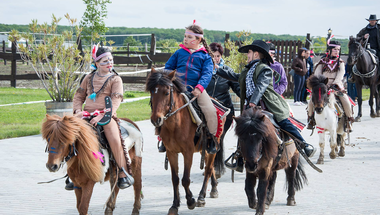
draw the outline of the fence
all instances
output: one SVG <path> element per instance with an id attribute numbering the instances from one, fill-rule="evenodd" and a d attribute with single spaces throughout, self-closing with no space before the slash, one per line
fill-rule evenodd
<path id="1" fill-rule="evenodd" d="M 149 52 L 119 51 L 113 52 L 114 60 L 114 64 L 147 64 L 147 69 L 151 68 L 154 62 L 166 62 L 170 57 L 173 53 L 156 53 L 155 49 L 156 47 L 156 39 L 154 34 L 151 34 L 151 41 L 150 48 Z M 16 80 L 39 80 L 39 78 L 34 71 L 30 71 L 29 74 L 17 74 L 17 61 L 22 61 L 20 53 L 17 53 L 16 45 L 12 42 L 12 48 L 7 50 L 6 46 L 5 41 L 3 41 L 3 46 L 0 52 L 0 59 L 4 59 L 4 65 L 7 65 L 7 61 L 11 61 L 11 75 L 6 75 L 0 74 L 0 81 L 10 81 L 12 87 L 16 87 Z M 124 83 L 134 83 L 145 84 L 146 78 L 150 71 L 143 71 L 136 76 L 124 76 L 129 74 L 127 73 L 122 73 L 121 77 Z M 82 44 L 80 38 L 77 38 L 78 49 L 82 50 Z M 140 74 L 147 73 L 145 76 Z M 138 55 L 136 56 L 129 56 L 131 55 Z M 133 73 L 134 75 L 137 73 Z"/>

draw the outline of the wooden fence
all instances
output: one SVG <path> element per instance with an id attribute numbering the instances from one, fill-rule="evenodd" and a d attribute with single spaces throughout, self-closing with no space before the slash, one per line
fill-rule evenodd
<path id="1" fill-rule="evenodd" d="M 156 39 L 154 33 L 151 36 L 151 44 L 149 52 L 141 52 L 121 51 L 117 51 L 113 52 L 114 58 L 114 63 L 119 65 L 128 64 L 147 64 L 147 68 L 151 68 L 151 67 L 154 62 L 166 62 L 170 57 L 173 53 L 156 53 L 155 49 L 156 45 Z M 12 43 L 12 48 L 7 50 L 6 46 L 5 41 L 3 41 L 3 46 L 0 52 L 0 59 L 4 59 L 4 65 L 7 65 L 7 61 L 11 61 L 11 75 L 4 75 L 0 74 L 0 81 L 9 80 L 12 87 L 16 87 L 16 80 L 39 80 L 39 78 L 34 71 L 28 71 L 29 74 L 17 74 L 17 61 L 22 61 L 20 53 L 17 53 L 16 45 Z M 136 83 L 145 84 L 145 83 L 148 72 L 146 75 L 134 76 L 121 76 L 124 83 Z M 78 49 L 82 50 L 81 39 L 77 39 Z M 131 55 L 138 55 L 136 56 L 129 56 Z"/>

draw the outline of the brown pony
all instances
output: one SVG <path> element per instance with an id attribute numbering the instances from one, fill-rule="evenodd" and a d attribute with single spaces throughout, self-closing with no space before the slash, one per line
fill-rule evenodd
<path id="1" fill-rule="evenodd" d="M 261 110 L 251 108 L 244 111 L 241 116 L 235 118 L 236 124 L 235 130 L 241 149 L 242 155 L 245 161 L 246 175 L 245 190 L 248 200 L 249 207 L 256 210 L 256 215 L 264 215 L 265 207 L 269 208 L 274 196 L 274 191 L 277 174 L 276 170 L 285 169 L 288 191 L 287 206 L 296 206 L 294 195 L 296 190 L 300 190 L 303 186 L 303 182 L 307 184 L 307 179 L 299 159 L 299 153 L 295 147 L 294 143 L 291 139 L 288 143 L 283 143 L 284 148 L 281 154 L 279 151 L 279 146 L 277 142 L 276 132 L 275 128 L 268 118 L 263 114 Z M 255 187 L 257 178 L 259 178 L 259 182 L 257 190 L 257 194 L 258 202 L 256 202 Z"/>
<path id="2" fill-rule="evenodd" d="M 77 207 L 79 214 L 87 215 L 91 197 L 95 183 L 110 180 L 111 190 L 114 186 L 114 193 L 112 193 L 107 203 L 105 214 L 112 214 L 115 207 L 116 200 L 119 189 L 115 184 L 117 180 L 116 175 L 116 166 L 114 165 L 110 168 L 104 169 L 100 159 L 95 157 L 93 153 L 99 152 L 100 146 L 97 136 L 90 124 L 83 120 L 73 116 L 65 116 L 63 117 L 46 115 L 41 131 L 43 139 L 47 140 L 47 148 L 49 152 L 48 160 L 46 166 L 51 172 L 55 172 L 59 170 L 63 162 L 67 160 L 67 171 L 68 175 L 73 182 L 75 187 L 75 193 L 77 200 Z M 137 156 L 135 152 L 135 146 L 128 151 L 132 162 L 132 173 L 135 181 L 134 186 L 135 201 L 132 215 L 138 215 L 141 207 L 141 190 L 142 186 L 141 177 L 141 166 L 142 158 Z M 123 119 L 133 124 L 138 128 L 130 119 Z"/>
<path id="3" fill-rule="evenodd" d="M 184 160 L 184 172 L 182 180 L 182 184 L 185 189 L 188 208 L 192 210 L 196 206 L 201 207 L 205 205 L 205 199 L 207 186 L 210 176 L 212 188 L 210 195 L 213 199 L 218 197 L 217 185 L 217 181 L 215 177 L 214 164 L 215 154 L 211 154 L 205 153 L 205 161 L 206 165 L 204 175 L 203 185 L 196 203 L 190 190 L 190 171 L 193 160 L 193 153 L 201 151 L 203 147 L 200 140 L 195 146 L 194 138 L 197 127 L 192 121 L 189 111 L 185 108 L 182 109 L 170 116 L 169 115 L 185 104 L 181 93 L 186 91 L 186 88 L 176 76 L 176 71 L 169 73 L 152 70 L 151 75 L 147 78 L 146 89 L 151 95 L 151 105 L 152 110 L 151 119 L 152 124 L 160 131 L 159 134 L 167 151 L 167 156 L 171 167 L 172 181 L 174 192 L 174 199 L 173 204 L 167 214 L 178 214 L 178 208 L 180 204 L 178 168 L 178 153 L 182 153 Z"/>

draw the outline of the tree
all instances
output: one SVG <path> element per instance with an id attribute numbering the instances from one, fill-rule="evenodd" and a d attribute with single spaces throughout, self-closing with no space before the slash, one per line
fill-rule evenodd
<path id="1" fill-rule="evenodd" d="M 83 29 L 82 34 L 83 32 L 83 37 L 86 41 L 90 41 L 92 45 L 97 39 L 104 40 L 104 38 L 100 38 L 100 35 L 104 35 L 108 30 L 108 29 L 105 25 L 104 20 L 107 16 L 107 6 L 106 4 L 112 3 L 111 0 L 83 0 L 83 1 L 87 6 L 86 11 L 85 11 L 81 21 L 80 20 L 80 25 Z"/>

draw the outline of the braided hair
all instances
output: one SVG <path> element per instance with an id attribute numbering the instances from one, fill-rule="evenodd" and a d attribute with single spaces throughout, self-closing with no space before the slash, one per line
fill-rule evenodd
<path id="1" fill-rule="evenodd" d="M 186 26 L 186 30 L 188 30 L 192 31 L 197 34 L 201 34 L 203 35 L 204 33 L 203 29 L 198 25 L 194 24 L 192 25 L 191 25 L 187 27 Z M 205 37 L 201 37 L 201 41 L 201 42 L 207 51 L 208 53 L 211 57 L 214 67 L 215 68 L 214 56 L 211 51 L 211 50 L 206 41 L 204 38 Z M 198 40 L 200 37 L 196 36 L 195 36 Z"/>

